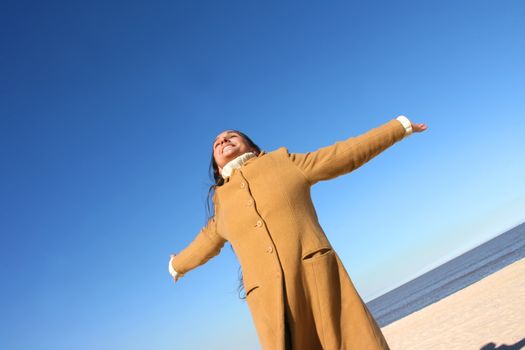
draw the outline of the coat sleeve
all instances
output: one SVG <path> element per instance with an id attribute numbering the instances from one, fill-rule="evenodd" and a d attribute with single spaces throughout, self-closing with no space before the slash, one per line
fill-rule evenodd
<path id="1" fill-rule="evenodd" d="M 384 124 L 374 128 L 358 136 L 349 138 L 326 147 L 321 148 L 315 151 L 306 153 L 289 153 L 290 160 L 299 168 L 306 178 L 308 182 L 312 185 L 319 181 L 331 179 L 350 172 L 358 168 L 392 145 L 410 134 L 400 120 L 395 118 Z"/>
<path id="2" fill-rule="evenodd" d="M 226 241 L 223 237 L 218 234 L 216 227 L 216 222 L 215 217 L 210 218 L 207 223 L 196 236 L 190 244 L 171 259 L 171 265 L 176 272 L 178 277 L 182 277 L 187 272 L 205 263 L 212 258 L 219 254 Z"/>

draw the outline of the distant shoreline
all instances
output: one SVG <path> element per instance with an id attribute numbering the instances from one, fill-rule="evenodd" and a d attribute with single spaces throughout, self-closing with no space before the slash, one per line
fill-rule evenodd
<path id="1" fill-rule="evenodd" d="M 457 292 L 519 260 L 525 258 L 525 222 L 462 254 L 406 283 L 368 302 L 367 305 L 378 323 L 382 327 L 405 317 Z"/>
<path id="2" fill-rule="evenodd" d="M 439 349 L 455 350 L 468 349 L 484 350 L 495 349 L 502 345 L 513 346 L 517 349 L 525 346 L 525 283 L 525 259 L 521 259 L 469 286 L 433 304 L 413 313 L 382 328 L 384 334 L 392 350 Z"/>

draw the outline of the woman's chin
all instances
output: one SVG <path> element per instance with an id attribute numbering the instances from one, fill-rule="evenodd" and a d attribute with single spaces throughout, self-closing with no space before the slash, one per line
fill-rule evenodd
<path id="1" fill-rule="evenodd" d="M 223 153 L 223 157 L 229 161 L 235 159 L 238 155 L 239 157 L 240 153 L 238 149 L 232 149 Z"/>

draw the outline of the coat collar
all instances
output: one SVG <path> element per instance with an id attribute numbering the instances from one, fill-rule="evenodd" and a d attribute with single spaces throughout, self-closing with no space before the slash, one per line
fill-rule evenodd
<path id="1" fill-rule="evenodd" d="M 224 168 L 223 169 L 223 173 L 224 175 L 224 171 L 226 168 L 226 173 L 230 173 L 229 174 L 228 176 L 223 175 L 224 180 L 225 183 L 227 183 L 233 175 L 237 169 L 241 167 L 246 166 L 258 158 L 262 156 L 267 153 L 265 151 L 261 150 L 259 154 L 255 156 L 247 156 L 248 152 L 238 157 L 226 164 Z"/>

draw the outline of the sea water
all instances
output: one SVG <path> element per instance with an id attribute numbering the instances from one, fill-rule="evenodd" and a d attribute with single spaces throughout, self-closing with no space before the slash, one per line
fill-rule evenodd
<path id="1" fill-rule="evenodd" d="M 470 285 L 508 265 L 525 257 L 525 222 L 490 240 L 398 287 L 368 302 L 367 305 L 381 328 L 431 304 Z"/>

